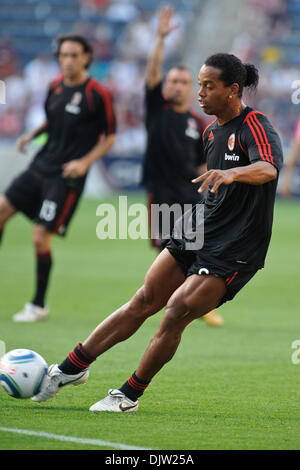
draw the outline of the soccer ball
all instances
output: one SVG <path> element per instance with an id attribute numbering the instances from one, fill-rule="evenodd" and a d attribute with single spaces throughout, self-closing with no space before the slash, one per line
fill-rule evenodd
<path id="1" fill-rule="evenodd" d="M 26 349 L 16 349 L 6 353 L 0 360 L 0 385 L 7 394 L 15 398 L 29 398 L 39 393 L 44 378 L 47 373 L 48 367 L 46 362 L 39 354 L 34 351 Z"/>

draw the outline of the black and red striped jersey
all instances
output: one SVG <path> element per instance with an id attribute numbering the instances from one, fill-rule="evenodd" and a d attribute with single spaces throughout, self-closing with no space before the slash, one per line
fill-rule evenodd
<path id="1" fill-rule="evenodd" d="M 48 123 L 48 138 L 47 142 L 36 155 L 30 167 L 48 175 L 56 175 L 61 174 L 63 164 L 71 160 L 83 157 L 95 146 L 102 134 L 115 134 L 116 124 L 113 101 L 110 92 L 95 79 L 90 77 L 83 83 L 77 86 L 69 87 L 64 84 L 63 76 L 61 75 L 50 85 L 45 105 L 46 116 Z"/>
<path id="2" fill-rule="evenodd" d="M 278 176 L 277 179 L 261 185 L 254 185 L 236 182 L 229 185 L 221 185 L 216 195 L 209 191 L 205 201 L 204 216 L 204 245 L 201 251 L 211 257 L 243 264 L 253 268 L 259 268 L 263 266 L 271 235 L 273 218 L 273 212 Z M 220 127 L 216 121 L 211 123 L 203 132 L 203 143 L 208 169 L 219 169 L 224 170 L 237 167 L 249 165 L 258 161 L 263 161 L 275 166 L 279 172 L 283 163 L 283 156 L 280 138 L 265 115 L 247 106 L 240 115 Z"/>

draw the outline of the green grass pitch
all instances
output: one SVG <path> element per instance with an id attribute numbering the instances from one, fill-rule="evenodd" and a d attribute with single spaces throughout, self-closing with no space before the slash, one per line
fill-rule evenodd
<path id="1" fill-rule="evenodd" d="M 202 321 L 196 321 L 187 328 L 175 357 L 157 375 L 141 400 L 138 413 L 126 414 L 93 414 L 88 411 L 90 405 L 105 396 L 109 388 L 121 386 L 135 369 L 159 323 L 162 312 L 149 319 L 134 336 L 107 352 L 92 365 L 90 377 L 86 385 L 78 387 L 66 387 L 54 399 L 38 405 L 29 400 L 15 400 L 0 390 L 0 427 L 23 429 L 89 439 L 95 439 L 154 449 L 190 450 L 211 449 L 300 449 L 300 364 L 292 364 L 292 342 L 300 338 L 299 277 L 300 255 L 300 232 L 299 201 L 280 201 L 276 203 L 273 235 L 265 267 L 235 298 L 219 309 L 225 320 L 224 327 L 216 329 L 209 327 Z M 99 240 L 96 236 L 96 214 L 97 200 L 82 200 L 65 241 L 56 237 L 53 250 L 54 264 L 48 298 L 51 314 L 48 320 L 33 324 L 14 324 L 10 318 L 33 294 L 34 265 L 33 250 L 31 243 L 31 224 L 20 214 L 7 225 L 0 253 L 0 339 L 5 340 L 7 350 L 21 347 L 37 350 L 49 364 L 61 361 L 78 341 L 83 341 L 95 326 L 110 313 L 127 301 L 143 281 L 144 274 L 156 255 L 147 240 Z M 22 435 L 0 431 L 0 449 L 100 449 L 90 444 L 63 442 L 39 436 Z M 130 198 L 128 202 L 143 202 L 142 198 Z"/>

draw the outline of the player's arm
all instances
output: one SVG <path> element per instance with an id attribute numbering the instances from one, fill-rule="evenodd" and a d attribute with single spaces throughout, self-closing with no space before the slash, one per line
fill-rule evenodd
<path id="1" fill-rule="evenodd" d="M 281 188 L 281 192 L 283 196 L 287 197 L 291 195 L 291 181 L 293 170 L 300 156 L 300 141 L 294 140 L 292 146 L 290 155 L 288 159 L 287 163 L 283 177 L 282 187 Z"/>
<path id="2" fill-rule="evenodd" d="M 115 137 L 115 134 L 109 134 L 100 140 L 86 155 L 79 159 L 73 160 L 67 163 L 63 167 L 63 171 L 62 176 L 65 178 L 79 178 L 84 176 L 88 171 L 91 165 L 97 160 L 103 157 L 113 145 Z"/>
<path id="3" fill-rule="evenodd" d="M 192 183 L 202 183 L 199 192 L 203 192 L 207 190 L 210 185 L 212 193 L 217 193 L 221 184 L 231 184 L 235 182 L 245 183 L 255 185 L 259 185 L 264 184 L 277 178 L 277 169 L 270 163 L 262 161 L 259 161 L 252 164 L 245 166 L 223 170 L 213 169 L 208 171 L 201 176 L 194 179 Z"/>
<path id="4" fill-rule="evenodd" d="M 171 22 L 174 12 L 173 8 L 169 6 L 166 6 L 159 11 L 158 26 L 157 33 L 154 45 L 152 50 L 148 58 L 146 74 L 146 84 L 148 89 L 152 89 L 162 81 L 163 77 L 162 66 L 164 59 L 164 45 L 165 37 L 173 31 L 178 25 L 171 24 Z"/>
<path id="5" fill-rule="evenodd" d="M 32 140 L 41 134 L 47 131 L 48 125 L 48 121 L 46 120 L 36 129 L 27 133 L 24 134 L 17 139 L 17 148 L 19 152 L 25 153 L 26 151 L 26 145 Z"/>

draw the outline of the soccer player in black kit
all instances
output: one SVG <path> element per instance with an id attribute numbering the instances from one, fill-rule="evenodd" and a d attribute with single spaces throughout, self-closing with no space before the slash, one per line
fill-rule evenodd
<path id="1" fill-rule="evenodd" d="M 93 162 L 105 155 L 114 142 L 115 126 L 115 118 L 112 98 L 108 90 L 94 79 L 88 76 L 87 70 L 92 60 L 92 47 L 83 37 L 71 35 L 58 38 L 57 45 L 57 55 L 62 73 L 50 86 L 45 105 L 46 121 L 37 129 L 23 136 L 18 139 L 18 150 L 24 151 L 26 144 L 43 132 L 48 132 L 48 141 L 37 154 L 26 171 L 15 178 L 0 199 L 0 236 L 2 234 L 5 224 L 14 214 L 20 211 L 34 221 L 33 240 L 36 257 L 36 288 L 32 301 L 27 303 L 22 311 L 12 316 L 15 322 L 31 322 L 43 319 L 48 315 L 48 307 L 44 304 L 52 265 L 51 246 L 53 234 L 64 236 L 82 193 L 89 168 Z"/>
<path id="2" fill-rule="evenodd" d="M 202 134 L 205 126 L 199 116 L 190 109 L 193 98 L 193 75 L 185 65 L 174 65 L 168 72 L 164 82 L 162 68 L 164 57 L 164 48 L 165 38 L 176 28 L 176 24 L 172 23 L 174 11 L 172 7 L 166 6 L 159 11 L 157 32 L 153 47 L 148 57 L 146 76 L 146 113 L 147 147 L 144 161 L 143 182 L 148 191 L 149 221 L 152 246 L 160 251 L 164 248 L 173 230 L 173 226 L 176 219 L 189 206 L 202 202 L 203 200 L 192 180 L 206 171 L 206 164 L 203 151 Z M 223 318 L 215 309 L 202 317 L 209 326 L 223 326 Z M 151 217 L 151 207 L 166 207 L 167 204 L 171 211 L 165 211 L 160 218 Z"/>
<path id="3" fill-rule="evenodd" d="M 85 381 L 89 373 L 89 365 L 98 357 L 117 343 L 130 337 L 147 318 L 166 306 L 159 328 L 151 340 L 137 368 L 126 382 L 118 389 L 109 390 L 108 396 L 91 406 L 90 411 L 132 412 L 138 409 L 139 399 L 155 375 L 174 356 L 185 328 L 190 322 L 234 297 L 264 264 L 271 236 L 274 204 L 279 172 L 283 161 L 280 139 L 265 115 L 243 104 L 242 95 L 244 87 L 257 87 L 258 73 L 254 65 L 244 65 L 235 55 L 220 53 L 209 57 L 200 70 L 198 100 L 205 113 L 216 116 L 216 120 L 204 131 L 204 149 L 207 160 L 208 171 L 194 180 L 196 185 L 201 183 L 200 192 L 208 191 L 204 206 L 204 243 L 201 249 L 188 250 L 185 237 L 177 239 L 173 236 L 165 249 L 161 252 L 147 272 L 144 283 L 130 301 L 106 318 L 83 343 L 79 343 L 60 364 L 51 365 L 39 395 L 33 397 L 33 401 L 43 401 L 54 395 L 61 386 Z"/>

